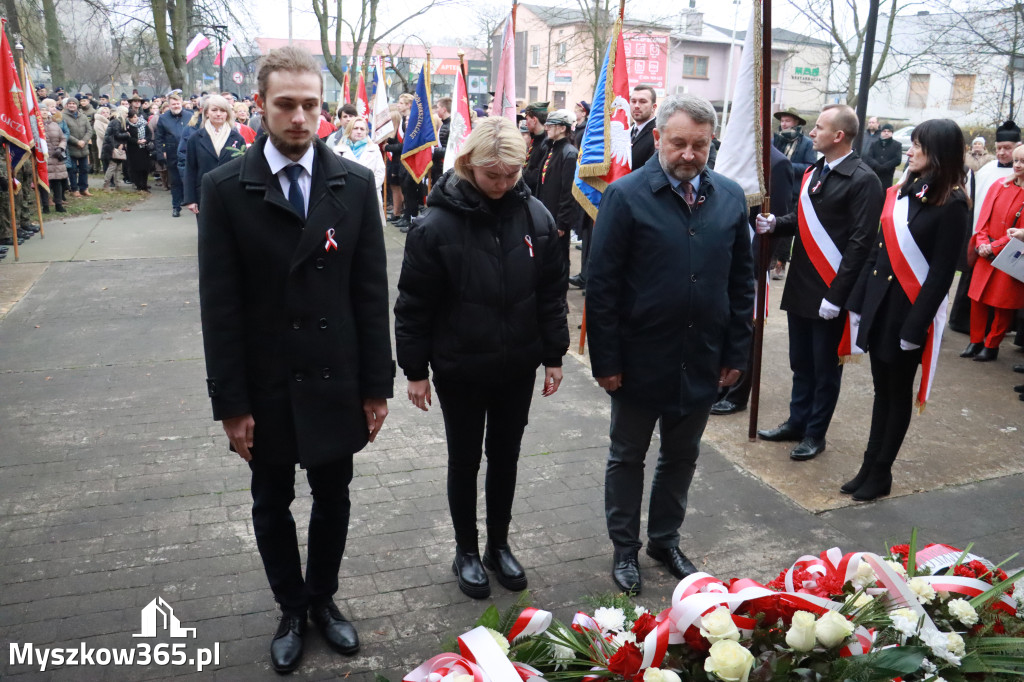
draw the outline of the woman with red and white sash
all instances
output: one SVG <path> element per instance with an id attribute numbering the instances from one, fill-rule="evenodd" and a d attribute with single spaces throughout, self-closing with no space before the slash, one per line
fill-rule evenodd
<path id="1" fill-rule="evenodd" d="M 861 316 L 856 345 L 869 352 L 874 391 L 871 427 L 862 465 L 856 476 L 839 490 L 862 502 L 889 494 L 892 480 L 891 470 L 908 429 L 914 403 L 923 409 L 933 384 L 950 288 L 963 242 L 963 228 L 970 206 L 962 187 L 964 138 L 958 125 L 948 118 L 925 121 L 913 131 L 905 182 L 888 190 L 881 220 L 881 230 L 848 301 L 848 309 Z M 921 381 L 915 395 L 913 383 L 918 365 L 922 365 Z"/>

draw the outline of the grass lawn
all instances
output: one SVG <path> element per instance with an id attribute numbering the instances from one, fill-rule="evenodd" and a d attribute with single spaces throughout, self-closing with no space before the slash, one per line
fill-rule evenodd
<path id="1" fill-rule="evenodd" d="M 106 191 L 92 187 L 90 191 L 94 196 L 77 198 L 66 198 L 64 205 L 67 212 L 63 214 L 55 213 L 51 202 L 51 213 L 43 217 L 43 221 L 85 215 L 94 215 L 128 208 L 150 196 L 139 192 L 130 187 Z M 159 191 L 165 191 L 161 188 L 155 188 Z"/>

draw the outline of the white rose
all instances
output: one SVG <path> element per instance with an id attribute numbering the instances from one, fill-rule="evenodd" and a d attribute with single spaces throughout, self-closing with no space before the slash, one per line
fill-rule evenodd
<path id="1" fill-rule="evenodd" d="M 895 610 L 889 614 L 894 627 L 906 637 L 911 637 L 917 634 L 919 626 L 919 617 L 914 611 L 908 608 L 901 608 Z"/>
<path id="2" fill-rule="evenodd" d="M 867 562 L 861 561 L 858 565 L 856 574 L 851 580 L 855 588 L 859 590 L 869 586 L 875 583 L 877 579 L 873 570 Z"/>
<path id="3" fill-rule="evenodd" d="M 508 653 L 510 649 L 509 643 L 506 637 L 500 633 L 490 628 L 485 628 L 495 641 L 504 654 Z"/>
<path id="4" fill-rule="evenodd" d="M 960 598 L 948 601 L 947 605 L 949 612 L 963 624 L 967 626 L 975 625 L 980 620 L 976 611 L 969 602 Z"/>
<path id="5" fill-rule="evenodd" d="M 624 628 L 625 622 L 625 613 L 620 609 L 616 608 L 600 607 L 594 613 L 593 618 L 602 629 L 605 632 L 614 630 L 620 631 Z"/>
<path id="6" fill-rule="evenodd" d="M 901 563 L 896 561 L 890 560 L 885 560 L 886 564 L 899 575 L 903 578 L 906 578 L 907 574 L 906 570 Z"/>
<path id="7" fill-rule="evenodd" d="M 815 646 L 815 618 L 814 614 L 806 611 L 797 611 L 792 618 L 791 626 L 786 635 L 785 640 L 788 645 L 796 651 L 805 652 L 809 651 Z"/>
<path id="8" fill-rule="evenodd" d="M 674 672 L 670 670 L 664 670 L 654 667 L 645 669 L 643 679 L 644 682 L 681 682 L 680 677 Z"/>
<path id="9" fill-rule="evenodd" d="M 936 598 L 936 593 L 933 587 L 926 581 L 923 578 L 917 577 L 912 579 L 908 583 L 909 589 L 914 592 L 921 604 L 929 604 Z"/>
<path id="10" fill-rule="evenodd" d="M 856 609 L 859 609 L 873 602 L 872 597 L 862 592 L 855 596 L 851 595 L 846 598 L 845 603 Z"/>
<path id="11" fill-rule="evenodd" d="M 621 647 L 626 642 L 636 643 L 637 642 L 635 634 L 629 631 L 615 633 L 611 641 L 617 645 L 617 647 Z"/>
<path id="12" fill-rule="evenodd" d="M 819 642 L 828 649 L 840 644 L 848 638 L 854 631 L 854 626 L 848 619 L 835 611 L 830 610 L 820 617 L 815 624 L 815 634 Z"/>
<path id="13" fill-rule="evenodd" d="M 724 640 L 738 641 L 741 635 L 732 619 L 731 611 L 727 607 L 721 606 L 710 613 L 703 616 L 701 620 L 700 634 L 712 643 Z"/>
<path id="14" fill-rule="evenodd" d="M 715 642 L 710 648 L 709 654 L 704 663 L 704 670 L 727 682 L 747 682 L 750 671 L 755 660 L 753 655 L 744 647 L 735 641 L 726 639 Z"/>

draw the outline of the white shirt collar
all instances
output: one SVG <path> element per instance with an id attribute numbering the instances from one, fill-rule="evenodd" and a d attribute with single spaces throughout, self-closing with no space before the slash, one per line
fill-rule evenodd
<path id="1" fill-rule="evenodd" d="M 830 171 L 834 169 L 841 163 L 849 156 L 853 153 L 852 149 L 851 151 L 844 155 L 830 162 L 826 161 L 825 165 L 829 167 Z"/>
<path id="2" fill-rule="evenodd" d="M 301 165 L 310 178 L 312 175 L 314 152 L 314 146 L 312 143 L 302 157 L 297 161 L 293 161 L 281 153 L 269 138 L 264 148 L 264 154 L 270 168 L 272 174 L 276 175 L 284 168 L 294 163 Z"/>
<path id="3" fill-rule="evenodd" d="M 646 121 L 642 123 L 638 123 L 634 122 L 633 127 L 637 129 L 638 131 L 642 131 L 648 124 L 655 120 L 655 116 L 653 116 Z"/>

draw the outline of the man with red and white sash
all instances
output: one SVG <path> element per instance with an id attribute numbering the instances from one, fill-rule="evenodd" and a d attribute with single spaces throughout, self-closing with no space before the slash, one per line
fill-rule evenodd
<path id="1" fill-rule="evenodd" d="M 756 220 L 758 233 L 773 231 L 780 236 L 796 235 L 792 259 L 780 307 L 788 313 L 790 363 L 793 379 L 789 416 L 779 427 L 757 432 L 763 440 L 799 442 L 789 456 L 796 461 L 810 460 L 826 449 L 825 437 L 838 399 L 842 374 L 841 355 L 848 355 L 852 345 L 848 314 L 844 308 L 877 233 L 885 195 L 876 174 L 851 149 L 860 124 L 853 109 L 845 105 L 826 105 L 810 134 L 815 150 L 823 155 L 803 176 L 797 210 L 781 217 L 763 216 Z M 840 352 L 841 340 L 847 349 Z"/>

